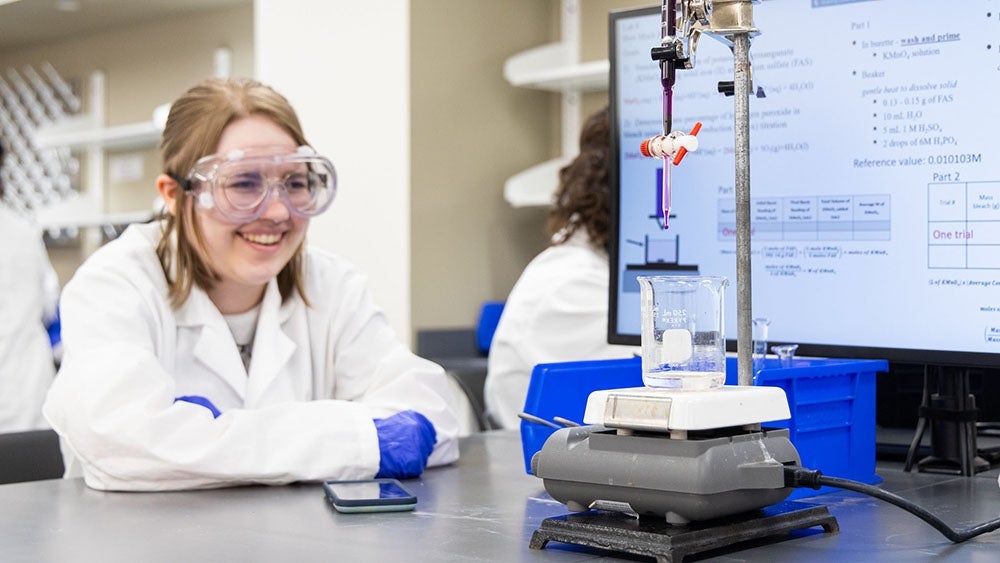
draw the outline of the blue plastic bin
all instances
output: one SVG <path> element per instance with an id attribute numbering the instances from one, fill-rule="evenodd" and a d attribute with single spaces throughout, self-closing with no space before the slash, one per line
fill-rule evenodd
<path id="1" fill-rule="evenodd" d="M 888 362 L 884 360 L 869 360 L 798 358 L 792 360 L 790 365 L 783 366 L 777 358 L 768 358 L 756 377 L 756 384 L 781 387 L 787 395 L 791 418 L 787 420 L 767 422 L 766 426 L 788 428 L 791 440 L 800 454 L 803 467 L 820 470 L 827 475 L 868 483 L 882 482 L 875 472 L 875 446 L 876 440 L 875 403 L 876 373 L 888 371 Z M 727 384 L 736 384 L 738 380 L 736 358 L 729 357 L 727 361 Z M 800 489 L 793 493 L 792 498 L 812 495 L 833 490 L 828 487 L 818 490 Z"/>
<path id="2" fill-rule="evenodd" d="M 533 369 L 523 411 L 549 421 L 557 416 L 582 424 L 587 400 L 591 392 L 598 390 L 642 386 L 641 367 L 641 357 L 624 359 L 587 361 L 561 363 L 539 364 Z M 531 474 L 531 458 L 556 429 L 522 420 L 520 425 L 525 466 L 527 473 Z"/>
<path id="3" fill-rule="evenodd" d="M 791 416 L 788 420 L 766 422 L 765 426 L 789 428 L 791 440 L 798 451 L 804 467 L 821 470 L 824 474 L 869 483 L 882 481 L 875 473 L 875 375 L 888 370 L 888 362 L 881 360 L 795 358 L 789 366 L 782 366 L 778 359 L 769 359 L 757 377 L 757 384 L 782 387 L 787 395 Z M 640 357 L 632 359 L 541 364 L 535 367 L 528 390 L 524 411 L 549 421 L 557 415 L 581 423 L 590 392 L 605 389 L 642 386 Z M 530 460 L 555 429 L 522 420 L 521 431 L 525 468 L 530 475 Z M 737 384 L 737 364 L 735 356 L 727 359 L 727 384 Z M 833 490 L 825 487 L 819 490 L 797 489 L 790 498 L 799 498 Z"/>
<path id="4" fill-rule="evenodd" d="M 505 301 L 488 301 L 483 303 L 481 307 L 476 329 L 476 342 L 477 348 L 482 355 L 488 355 L 492 341 L 505 305 Z"/>

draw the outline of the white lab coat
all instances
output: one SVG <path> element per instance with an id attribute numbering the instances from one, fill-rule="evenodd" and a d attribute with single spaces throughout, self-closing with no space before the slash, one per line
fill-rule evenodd
<path id="1" fill-rule="evenodd" d="M 302 480 L 371 478 L 378 470 L 380 454 L 373 420 L 410 408 L 423 414 L 434 423 L 438 439 L 428 465 L 448 464 L 458 459 L 457 428 L 442 367 L 416 356 L 399 342 L 369 294 L 364 277 L 345 261 L 315 248 L 306 251 L 305 286 L 310 308 L 296 294 L 282 304 L 276 282 L 269 283 L 262 301 L 248 376 L 224 318 L 202 290 L 194 288 L 184 306 L 174 311 L 166 300 L 167 285 L 154 251 L 160 225 L 134 225 L 84 263 L 64 289 L 62 302 L 64 360 L 44 406 L 45 415 L 63 439 L 69 477 L 81 470 L 88 486 L 99 489 L 150 490 L 206 488 L 249 483 L 281 484 Z M 187 395 L 207 396 L 223 413 L 217 419 L 204 407 L 173 399 Z"/>
<path id="2" fill-rule="evenodd" d="M 491 417 L 505 428 L 516 428 L 520 425 L 517 414 L 523 410 L 531 373 L 536 364 L 545 363 L 620 358 L 628 358 L 639 352 L 637 348 L 607 344 L 609 266 L 607 254 L 593 247 L 585 233 L 578 231 L 567 242 L 547 248 L 528 264 L 508 296 L 490 348 L 484 394 L 486 407 Z"/>
<path id="3" fill-rule="evenodd" d="M 53 320 L 58 299 L 58 280 L 50 262 L 39 230 L 12 211 L 0 205 L 0 432 L 16 432 L 48 427 L 42 415 L 42 403 L 55 374 L 53 353 L 45 325 Z"/>

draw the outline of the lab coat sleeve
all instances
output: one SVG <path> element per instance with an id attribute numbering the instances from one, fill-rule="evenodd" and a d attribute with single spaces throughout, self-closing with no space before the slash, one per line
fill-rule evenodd
<path id="1" fill-rule="evenodd" d="M 449 400 L 450 394 L 443 368 L 412 353 L 396 336 L 380 309 L 376 307 L 363 275 L 352 269 L 340 277 L 342 284 L 320 283 L 320 287 L 338 287 L 339 302 L 335 304 L 328 353 L 333 359 L 327 363 L 333 366 L 330 391 L 335 399 L 344 400 L 365 406 L 371 418 L 383 418 L 404 410 L 414 410 L 424 415 L 433 423 L 436 433 L 436 443 L 428 462 L 430 467 L 454 462 L 458 457 L 458 439 L 459 427 L 455 411 Z"/>
<path id="2" fill-rule="evenodd" d="M 81 466 L 86 483 L 92 488 L 112 490 L 159 490 L 207 488 L 251 483 L 280 484 L 302 480 L 371 478 L 377 469 L 379 455 L 374 426 L 365 405 L 332 400 L 276 404 L 254 410 L 230 409 L 214 420 L 207 408 L 175 400 L 174 381 L 158 360 L 158 354 L 173 354 L 172 350 L 157 349 L 170 340 L 157 337 L 163 331 L 175 330 L 170 312 L 162 297 L 162 289 L 133 267 L 118 269 L 112 260 L 97 260 L 84 265 L 63 292 L 62 313 L 65 354 L 62 367 L 48 395 L 43 412 Z"/>
<path id="3" fill-rule="evenodd" d="M 45 246 L 38 230 L 0 204 L 0 301 L 0 432 L 18 432 L 49 427 L 42 416 L 41 408 L 46 393 L 55 373 L 52 350 L 43 322 L 49 297 L 46 293 L 46 274 L 51 271 Z M 0 458 L 0 465 L 6 462 Z"/>
<path id="4" fill-rule="evenodd" d="M 519 335 L 518 347 L 523 357 L 534 365 L 538 363 L 583 360 L 600 354 L 607 346 L 607 280 L 593 276 L 584 277 L 553 280 L 541 301 L 527 313 L 523 327 L 524 332 Z"/>
<path id="5" fill-rule="evenodd" d="M 595 265 L 591 261 L 574 258 L 570 261 L 551 262 L 540 267 L 526 269 L 508 299 L 491 346 L 484 395 L 490 415 L 505 428 L 517 428 L 520 422 L 516 414 L 523 410 L 532 372 L 536 364 L 630 357 L 632 349 L 607 344 L 607 268 Z"/>

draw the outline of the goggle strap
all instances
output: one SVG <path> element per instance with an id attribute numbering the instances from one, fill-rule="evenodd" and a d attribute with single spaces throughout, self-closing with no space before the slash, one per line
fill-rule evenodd
<path id="1" fill-rule="evenodd" d="M 190 191 L 193 187 L 192 183 L 189 179 L 180 177 L 172 173 L 166 173 L 172 179 L 186 192 Z"/>

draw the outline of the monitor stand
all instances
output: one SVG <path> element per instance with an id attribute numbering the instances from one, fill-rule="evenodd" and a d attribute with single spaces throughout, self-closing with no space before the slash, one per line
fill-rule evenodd
<path id="1" fill-rule="evenodd" d="M 916 463 L 919 472 L 951 474 L 969 476 L 989 469 L 990 464 L 978 455 L 976 422 L 978 410 L 975 403 L 975 397 L 970 392 L 969 368 L 938 366 L 929 369 L 937 369 L 937 392 L 930 395 L 928 378 L 925 373 L 923 396 L 916 433 L 907 455 L 904 471 L 911 471 L 918 446 L 928 425 L 931 429 L 931 454 Z"/>

